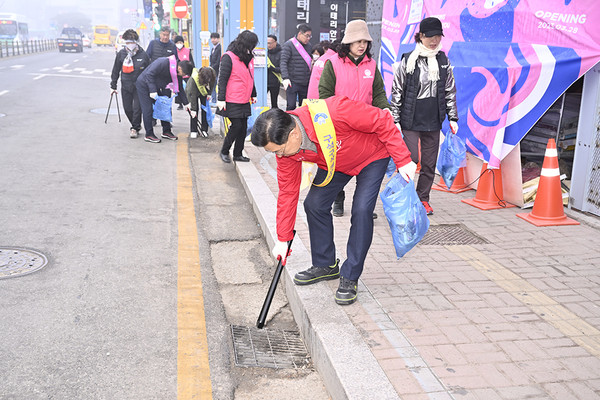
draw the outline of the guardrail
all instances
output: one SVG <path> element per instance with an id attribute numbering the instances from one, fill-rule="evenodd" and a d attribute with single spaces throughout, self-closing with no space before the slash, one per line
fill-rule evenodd
<path id="1" fill-rule="evenodd" d="M 57 48 L 57 43 L 55 39 L 46 39 L 44 40 L 31 40 L 22 42 L 12 41 L 0 41 L 0 58 L 40 52 L 51 50 Z"/>

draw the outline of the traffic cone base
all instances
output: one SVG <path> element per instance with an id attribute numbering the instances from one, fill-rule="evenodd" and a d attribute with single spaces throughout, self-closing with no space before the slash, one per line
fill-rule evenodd
<path id="1" fill-rule="evenodd" d="M 471 199 L 463 199 L 462 202 L 483 210 L 487 210 L 516 207 L 514 205 L 507 203 L 503 200 L 503 192 L 501 171 L 500 168 L 488 170 L 487 163 L 484 163 L 482 167 L 481 175 L 475 197 Z"/>
<path id="2" fill-rule="evenodd" d="M 537 226 L 579 225 L 579 222 L 565 216 L 564 212 L 562 194 L 560 179 L 560 172 L 557 153 L 556 144 L 554 139 L 549 139 L 545 155 L 537 192 L 532 211 L 528 213 L 517 214 L 517 216 Z"/>
<path id="3" fill-rule="evenodd" d="M 431 188 L 438 191 L 456 193 L 461 193 L 470 190 L 474 190 L 465 184 L 463 168 L 460 168 L 450 189 L 448 189 L 442 177 L 440 177 L 439 183 Z"/>

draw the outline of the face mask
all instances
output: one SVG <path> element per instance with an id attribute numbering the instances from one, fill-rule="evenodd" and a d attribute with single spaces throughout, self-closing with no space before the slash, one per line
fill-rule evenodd
<path id="1" fill-rule="evenodd" d="M 321 57 L 317 54 L 313 54 L 312 57 L 314 61 L 318 60 L 319 57 Z"/>
<path id="2" fill-rule="evenodd" d="M 131 51 L 135 50 L 137 48 L 137 44 L 135 43 L 129 43 L 125 45 L 127 46 L 126 47 Z"/>
<path id="3" fill-rule="evenodd" d="M 179 43 L 177 44 L 176 45 L 177 49 L 182 49 L 183 48 L 183 44 Z"/>

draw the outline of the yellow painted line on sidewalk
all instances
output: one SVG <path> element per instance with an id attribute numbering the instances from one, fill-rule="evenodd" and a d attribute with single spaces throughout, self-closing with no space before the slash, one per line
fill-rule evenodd
<path id="1" fill-rule="evenodd" d="M 566 308 L 508 269 L 471 246 L 466 245 L 462 246 L 446 246 L 446 248 L 466 261 L 488 278 L 531 309 L 538 316 L 556 328 L 580 346 L 584 348 L 594 356 L 600 357 L 600 331 Z"/>
<path id="2" fill-rule="evenodd" d="M 199 248 L 191 171 L 188 152 L 188 134 L 180 134 L 177 144 L 177 197 L 178 219 L 178 308 L 177 312 L 178 328 L 178 347 L 177 372 L 178 400 L 197 399 L 212 399 L 212 388 L 211 383 L 202 284 L 199 257 Z"/>

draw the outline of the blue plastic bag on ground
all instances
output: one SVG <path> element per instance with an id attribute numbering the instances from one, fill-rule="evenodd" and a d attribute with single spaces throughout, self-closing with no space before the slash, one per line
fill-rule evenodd
<path id="1" fill-rule="evenodd" d="M 153 118 L 161 121 L 172 122 L 172 103 L 173 99 L 167 96 L 157 96 L 154 105 Z"/>
<path id="2" fill-rule="evenodd" d="M 445 136 L 445 139 L 440 148 L 437 163 L 437 168 L 448 189 L 450 189 L 457 174 L 460 168 L 466 166 L 466 146 L 463 140 L 456 135 L 448 131 Z"/>
<path id="3" fill-rule="evenodd" d="M 270 109 L 268 108 L 270 107 L 260 106 L 252 106 L 252 115 L 248 118 L 247 125 L 247 132 L 246 136 L 250 136 L 254 123 L 254 122 L 259 115 L 264 112 Z"/>
<path id="4" fill-rule="evenodd" d="M 201 109 L 205 111 L 206 113 L 207 122 L 209 127 L 212 128 L 213 126 L 214 115 L 210 106 L 211 105 L 202 105 L 201 103 Z"/>
<path id="5" fill-rule="evenodd" d="M 408 183 L 400 174 L 396 174 L 389 181 L 380 195 L 382 201 L 384 212 L 389 224 L 391 230 L 393 241 L 398 259 L 402 257 L 416 245 L 425 235 L 429 227 L 430 223 L 423 205 L 418 196 L 415 189 L 414 183 L 411 179 Z"/>

